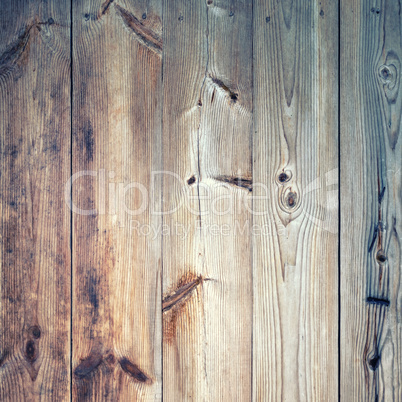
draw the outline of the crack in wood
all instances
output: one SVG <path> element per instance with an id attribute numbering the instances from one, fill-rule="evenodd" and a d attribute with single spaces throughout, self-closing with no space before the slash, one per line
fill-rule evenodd
<path id="1" fill-rule="evenodd" d="M 372 297 L 367 297 L 366 302 L 369 304 L 373 304 L 383 306 L 387 306 L 387 308 L 390 304 L 390 302 L 388 299 Z"/>
<path id="2" fill-rule="evenodd" d="M 105 14 L 108 10 L 110 6 L 115 0 L 108 0 L 103 3 L 102 8 L 101 15 L 105 15 Z"/>
<path id="3" fill-rule="evenodd" d="M 152 51 L 160 56 L 162 55 L 162 39 L 157 34 L 147 27 L 139 20 L 132 14 L 117 4 L 115 4 L 115 7 L 118 12 L 124 23 L 135 35 L 139 42 Z"/>
<path id="4" fill-rule="evenodd" d="M 223 182 L 233 186 L 235 186 L 246 189 L 251 192 L 252 190 L 252 179 L 245 177 L 238 177 L 225 175 L 222 175 L 214 177 L 215 180 Z"/>
<path id="5" fill-rule="evenodd" d="M 210 75 L 210 78 L 215 85 L 224 91 L 233 103 L 236 103 L 238 100 L 238 93 L 236 93 L 227 85 L 221 80 L 217 78 Z"/>
<path id="6" fill-rule="evenodd" d="M 185 284 L 180 287 L 172 294 L 164 298 L 162 305 L 162 311 L 164 312 L 168 311 L 193 292 L 196 287 L 201 284 L 203 280 L 201 276 L 200 276 L 195 279 Z"/>

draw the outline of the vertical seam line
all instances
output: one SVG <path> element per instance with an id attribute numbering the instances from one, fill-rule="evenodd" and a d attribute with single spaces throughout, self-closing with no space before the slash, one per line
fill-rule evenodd
<path id="1" fill-rule="evenodd" d="M 73 381 L 72 380 L 72 366 L 73 344 L 73 227 L 72 194 L 72 182 L 70 182 L 70 253 L 70 402 L 72 402 Z M 73 166 L 73 0 L 71 0 L 70 3 L 70 179 L 71 181 Z"/>

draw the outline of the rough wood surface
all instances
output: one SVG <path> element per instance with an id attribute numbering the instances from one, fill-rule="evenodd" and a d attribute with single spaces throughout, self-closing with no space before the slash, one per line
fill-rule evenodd
<path id="1" fill-rule="evenodd" d="M 46 400 L 151 401 L 383 401 L 402 401 L 401 236 L 402 231 L 401 122 L 402 19 L 399 2 L 355 0 L 45 0 L 3 0 L 0 21 L 0 401 Z"/>
<path id="2" fill-rule="evenodd" d="M 64 183 L 68 180 L 70 159 L 70 31 L 69 27 L 70 1 L 8 1 L 2 2 L 0 17 L 0 269 L 0 401 L 70 400 L 69 340 L 70 332 L 70 259 L 69 238 L 70 216 L 68 207 L 64 202 Z"/>
<path id="3" fill-rule="evenodd" d="M 401 33 L 402 25 L 400 3 L 391 1 L 373 3 L 362 0 L 343 0 L 341 4 L 341 141 L 341 374 L 341 400 L 392 401 L 402 401 L 402 327 L 401 310 L 402 296 L 401 283 L 402 253 L 401 244 L 402 222 L 402 187 L 401 168 L 402 164 L 401 127 L 402 104 L 401 85 L 401 66 L 402 60 Z"/>
<path id="4" fill-rule="evenodd" d="M 206 400 L 211 401 L 248 400 L 251 395 L 251 331 L 252 319 L 250 215 L 246 207 L 250 195 L 251 171 L 252 105 L 252 3 L 247 1 L 232 2 L 222 0 L 192 1 L 177 0 L 164 3 L 163 94 L 164 170 L 178 177 L 165 173 L 163 193 L 165 215 L 164 223 L 171 232 L 163 239 L 163 380 L 163 396 L 166 401 L 189 400 Z"/>
<path id="5" fill-rule="evenodd" d="M 161 234 L 147 235 L 149 229 L 160 225 L 161 217 L 152 213 L 152 208 L 160 210 L 160 183 L 155 193 L 151 191 L 152 172 L 161 169 L 161 27 L 160 1 L 90 1 L 73 3 L 73 174 L 88 170 L 90 175 L 77 178 L 73 185 L 73 203 L 79 208 L 91 211 L 89 215 L 73 213 L 73 400 L 157 400 L 161 398 Z"/>
<path id="6" fill-rule="evenodd" d="M 262 235 L 258 233 L 253 236 L 254 323 L 253 328 L 253 400 L 295 400 L 334 401 L 338 399 L 338 248 L 337 222 L 338 132 L 338 5 L 336 1 L 284 1 L 256 0 L 254 4 L 254 110 L 253 163 L 254 226 L 265 229 Z"/>

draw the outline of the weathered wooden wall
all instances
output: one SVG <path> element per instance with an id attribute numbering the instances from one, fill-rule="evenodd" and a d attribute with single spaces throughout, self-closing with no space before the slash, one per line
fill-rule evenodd
<path id="1" fill-rule="evenodd" d="M 368 1 L 364 0 L 46 0 L 5 0 L 1 2 L 0 31 L 0 401 L 60 400 L 273 401 L 402 401 L 401 234 L 402 191 L 400 122 L 401 116 L 402 18 L 397 0 Z"/>

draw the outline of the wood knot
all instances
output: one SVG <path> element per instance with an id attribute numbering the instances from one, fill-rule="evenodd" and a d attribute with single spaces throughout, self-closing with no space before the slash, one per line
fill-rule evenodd
<path id="1" fill-rule="evenodd" d="M 192 176 L 187 180 L 187 184 L 190 185 L 194 184 L 196 181 L 196 179 L 194 175 Z"/>
<path id="2" fill-rule="evenodd" d="M 368 365 L 371 370 L 376 371 L 379 366 L 381 358 L 380 356 L 376 354 L 372 358 L 368 359 Z"/>
<path id="3" fill-rule="evenodd" d="M 376 255 L 376 259 L 379 264 L 384 264 L 387 260 L 387 258 L 383 250 L 379 250 Z"/>
<path id="4" fill-rule="evenodd" d="M 388 66 L 384 65 L 382 67 L 381 65 L 379 72 L 380 76 L 383 80 L 388 81 L 390 78 L 392 74 Z"/>
<path id="5" fill-rule="evenodd" d="M 28 329 L 28 333 L 35 339 L 39 339 L 41 335 L 41 331 L 39 326 L 35 325 L 36 326 L 33 326 Z"/>
<path id="6" fill-rule="evenodd" d="M 290 176 L 287 173 L 283 172 L 279 174 L 278 178 L 278 182 L 280 183 L 284 183 L 289 181 L 290 180 Z"/>
<path id="7" fill-rule="evenodd" d="M 297 202 L 297 194 L 294 192 L 289 192 L 286 197 L 286 202 L 288 207 L 292 209 L 296 206 Z"/>
<path id="8" fill-rule="evenodd" d="M 36 360 L 37 356 L 37 352 L 36 350 L 34 341 L 30 340 L 29 340 L 26 345 L 25 352 L 26 359 L 31 362 L 33 362 Z"/>
<path id="9" fill-rule="evenodd" d="M 280 200 L 279 205 L 282 210 L 288 214 L 292 214 L 296 212 L 299 208 L 301 204 L 300 195 L 296 184 L 288 187 L 280 187 Z M 278 182 L 282 185 L 287 182 L 281 183 L 278 176 Z"/>
<path id="10" fill-rule="evenodd" d="M 389 90 L 393 91 L 398 87 L 397 84 L 398 69 L 395 65 L 391 63 L 392 64 L 385 64 L 380 66 L 378 70 L 378 75 L 381 83 Z"/>

